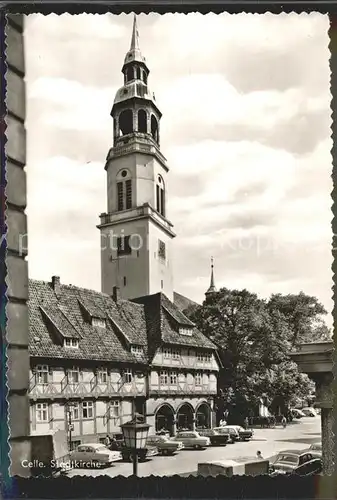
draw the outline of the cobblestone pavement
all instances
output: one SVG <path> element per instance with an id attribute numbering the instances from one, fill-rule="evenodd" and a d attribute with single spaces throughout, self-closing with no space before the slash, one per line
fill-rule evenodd
<path id="1" fill-rule="evenodd" d="M 210 447 L 205 450 L 184 450 L 172 457 L 155 456 L 152 459 L 138 465 L 138 475 L 141 476 L 155 475 L 160 476 L 167 476 L 177 474 L 184 475 L 188 475 L 196 472 L 198 462 L 214 460 L 252 458 L 256 456 L 256 452 L 260 450 L 264 458 L 268 458 L 272 461 L 273 457 L 282 450 L 291 449 L 304 449 L 314 442 L 317 442 L 320 438 L 321 433 L 320 428 L 320 417 L 312 418 L 308 417 L 289 425 L 285 429 L 278 427 L 271 429 L 255 429 L 254 434 L 254 439 L 249 442 L 241 442 L 228 445 L 224 447 Z M 127 476 L 132 474 L 132 463 L 116 462 L 112 467 L 96 470 L 75 469 L 69 472 L 69 477 L 76 475 L 96 476 L 101 475 L 108 475 L 112 477 L 120 475 Z"/>

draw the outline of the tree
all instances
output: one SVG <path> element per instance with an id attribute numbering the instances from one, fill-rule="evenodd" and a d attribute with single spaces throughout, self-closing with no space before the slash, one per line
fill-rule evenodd
<path id="1" fill-rule="evenodd" d="M 315 341 L 328 339 L 329 331 L 321 318 L 328 313 L 316 297 L 307 295 L 302 292 L 298 294 L 289 294 L 287 295 L 275 294 L 270 297 L 268 304 L 268 309 L 279 311 L 284 317 L 289 326 L 291 333 L 289 340 L 292 346 L 298 343 Z"/>
<path id="2" fill-rule="evenodd" d="M 219 376 L 219 386 L 221 390 L 216 405 L 221 415 L 226 407 L 231 409 L 236 419 L 248 415 L 251 409 L 258 407 L 262 395 L 272 408 L 285 410 L 296 398 L 306 396 L 310 387 L 310 382 L 307 376 L 299 373 L 297 366 L 290 359 L 288 354 L 295 342 L 314 335 L 318 336 L 328 334 L 323 323 L 317 317 L 324 314 L 324 308 L 315 298 L 304 294 L 283 296 L 279 294 L 272 296 L 269 301 L 260 299 L 257 295 L 244 290 L 229 290 L 224 288 L 209 297 L 201 306 L 191 308 L 185 312 L 196 324 L 200 330 L 218 346 L 223 368 Z"/>

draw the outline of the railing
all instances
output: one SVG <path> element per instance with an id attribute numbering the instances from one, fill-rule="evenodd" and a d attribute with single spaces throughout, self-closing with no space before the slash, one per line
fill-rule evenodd
<path id="1" fill-rule="evenodd" d="M 105 213 L 100 214 L 100 222 L 102 225 L 107 224 L 114 222 L 121 221 L 128 219 L 132 219 L 141 216 L 149 216 L 156 220 L 160 224 L 165 227 L 168 231 L 172 232 L 172 224 L 159 214 L 159 213 L 152 209 L 153 208 L 147 203 L 142 206 L 131 209 L 120 211 Z"/>
<path id="2" fill-rule="evenodd" d="M 139 137 L 140 138 L 121 145 L 117 144 L 117 145 L 109 150 L 107 157 L 107 161 L 113 158 L 113 157 L 117 157 L 126 154 L 136 152 L 142 152 L 146 154 L 156 155 L 166 165 L 166 159 L 163 155 L 159 150 L 158 147 L 153 144 L 149 143 L 145 138 Z"/>

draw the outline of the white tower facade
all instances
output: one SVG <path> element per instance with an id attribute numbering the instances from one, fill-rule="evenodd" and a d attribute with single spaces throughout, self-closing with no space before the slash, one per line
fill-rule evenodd
<path id="1" fill-rule="evenodd" d="M 155 97 L 148 87 L 149 70 L 139 48 L 139 40 L 136 20 L 134 16 L 131 46 L 123 64 L 124 85 L 117 91 L 111 113 L 114 123 L 114 139 L 113 146 L 108 153 L 105 168 L 107 172 L 107 212 L 100 215 L 101 247 L 101 282 L 102 292 L 111 294 L 114 286 L 119 287 L 121 298 L 130 299 L 162 291 L 169 299 L 173 301 L 172 240 L 175 236 L 171 222 L 167 219 L 168 179 L 168 167 L 165 159 L 160 150 L 160 120 L 162 115 L 156 104 Z"/>

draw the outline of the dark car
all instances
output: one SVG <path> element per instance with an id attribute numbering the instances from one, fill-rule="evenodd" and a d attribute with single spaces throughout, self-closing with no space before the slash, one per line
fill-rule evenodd
<path id="1" fill-rule="evenodd" d="M 122 434 L 118 435 L 114 435 L 110 444 L 109 449 L 113 451 L 120 451 L 122 456 L 123 461 L 132 461 L 132 455 L 133 451 L 125 446 L 124 438 Z M 139 461 L 143 461 L 149 458 L 158 454 L 158 448 L 154 446 L 147 446 L 145 449 L 137 450 L 137 453 Z"/>
<path id="2" fill-rule="evenodd" d="M 307 451 L 291 450 L 286 450 L 278 454 L 274 462 L 270 467 L 270 473 L 272 476 L 282 474 L 294 474 L 304 476 L 322 473 L 322 460 Z"/>
<path id="3" fill-rule="evenodd" d="M 309 448 L 307 451 L 312 454 L 315 458 L 322 458 L 322 444 L 320 440 L 319 442 L 313 443 Z"/>
<path id="4" fill-rule="evenodd" d="M 220 434 L 229 436 L 229 443 L 234 443 L 240 440 L 240 436 L 238 431 L 237 430 L 234 426 L 220 426 L 213 429 L 216 431 Z"/>
<path id="5" fill-rule="evenodd" d="M 213 429 L 205 429 L 201 430 L 198 430 L 200 436 L 204 436 L 209 438 L 210 439 L 210 443 L 212 446 L 216 446 L 225 445 L 229 442 L 230 438 L 229 434 L 219 433 L 217 430 Z"/>

